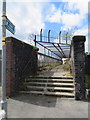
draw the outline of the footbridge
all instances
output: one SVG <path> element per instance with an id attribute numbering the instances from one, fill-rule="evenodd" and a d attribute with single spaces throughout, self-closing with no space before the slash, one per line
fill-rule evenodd
<path id="1" fill-rule="evenodd" d="M 68 43 L 67 38 L 64 44 L 60 38 L 60 36 L 58 39 L 51 37 L 50 36 L 50 32 L 49 30 L 48 36 L 43 36 L 41 30 L 40 35 L 35 35 L 34 42 L 35 42 L 35 46 L 32 46 L 17 39 L 12 37 L 7 37 L 6 40 L 6 88 L 6 92 L 9 97 L 19 92 L 23 93 L 34 94 L 53 95 L 63 97 L 72 97 L 76 99 L 84 99 L 85 97 L 85 76 L 84 72 L 85 70 L 85 66 L 83 63 L 85 62 L 84 45 L 85 40 L 85 36 L 74 36 L 72 39 L 72 43 L 70 40 Z M 68 77 L 59 75 L 59 71 L 55 70 L 58 74 L 58 77 L 57 75 L 55 76 L 53 72 L 54 72 L 54 70 L 51 70 L 45 71 L 49 74 L 47 75 L 38 75 L 38 72 L 36 71 L 40 71 L 39 67 L 47 66 L 53 63 L 53 64 L 57 64 L 61 65 L 62 63 L 62 59 L 65 58 L 70 58 L 72 65 L 72 76 L 70 76 Z M 61 70 L 61 68 L 56 68 L 59 69 Z M 53 75 L 51 74 L 48 73 L 53 73 Z M 40 51 L 38 50 L 41 49 Z"/>

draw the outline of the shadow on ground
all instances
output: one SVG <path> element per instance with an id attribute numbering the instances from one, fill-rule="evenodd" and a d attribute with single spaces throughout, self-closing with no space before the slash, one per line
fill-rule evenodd
<path id="1" fill-rule="evenodd" d="M 16 101 L 21 101 L 19 102 L 27 103 L 39 106 L 50 107 L 55 107 L 56 106 L 57 98 L 56 96 L 50 96 L 40 95 L 26 94 L 18 94 L 17 96 L 10 98 Z"/>
<path id="2" fill-rule="evenodd" d="M 55 97 L 40 95 L 39 96 L 35 95 L 27 95 L 21 94 L 19 95 L 18 95 L 12 98 L 8 99 L 8 117 L 11 118 L 87 118 L 88 116 L 88 103 L 86 102 L 80 101 L 76 101 L 73 99 L 63 99 Z"/>

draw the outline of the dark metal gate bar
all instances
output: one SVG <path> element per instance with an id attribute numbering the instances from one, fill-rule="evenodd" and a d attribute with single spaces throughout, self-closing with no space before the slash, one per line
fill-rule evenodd
<path id="1" fill-rule="evenodd" d="M 59 38 L 51 37 L 50 36 L 51 30 L 48 31 L 48 36 L 46 36 L 42 35 L 42 30 L 41 28 L 40 35 L 35 35 L 35 40 L 34 38 L 35 46 L 37 45 L 37 44 L 43 47 L 48 50 L 48 54 L 50 51 L 54 56 L 55 54 L 56 58 L 60 58 L 58 59 L 62 60 L 62 58 L 70 58 L 71 55 L 70 54 L 71 45 L 72 44 L 68 43 L 67 38 L 67 33 L 66 36 L 66 42 L 64 43 L 65 42 L 61 42 L 61 31 L 59 34 Z"/>

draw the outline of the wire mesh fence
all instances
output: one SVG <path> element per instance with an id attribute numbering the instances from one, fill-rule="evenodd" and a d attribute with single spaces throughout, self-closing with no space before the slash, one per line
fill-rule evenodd
<path id="1" fill-rule="evenodd" d="M 47 55 L 40 53 L 38 53 L 38 67 L 41 67 L 48 66 L 52 64 L 61 63 L 61 60 L 53 57 L 51 57 Z"/>

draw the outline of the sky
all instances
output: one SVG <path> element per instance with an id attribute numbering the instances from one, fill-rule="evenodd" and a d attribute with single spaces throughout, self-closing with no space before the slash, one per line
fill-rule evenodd
<path id="1" fill-rule="evenodd" d="M 16 29 L 15 35 L 12 35 L 8 30 L 7 32 L 7 36 L 12 36 L 17 38 L 28 43 L 30 43 L 30 41 L 28 38 L 29 34 L 37 34 L 37 36 L 40 32 L 41 28 L 43 29 L 43 34 L 46 35 L 47 35 L 49 28 L 51 31 L 51 36 L 56 37 L 58 37 L 59 32 L 62 31 L 63 34 L 66 31 L 72 31 L 73 35 L 85 35 L 86 37 L 85 47 L 85 51 L 88 51 L 89 42 L 88 41 L 88 13 L 89 15 L 88 8 L 88 0 L 51 0 L 46 0 L 40 1 L 42 0 L 37 0 L 37 2 L 34 0 L 23 0 L 23 2 L 20 1 L 22 0 L 13 0 L 13 3 L 12 0 L 7 0 L 7 16 L 12 22 L 15 26 L 15 31 Z M 2 7 L 1 0 L 0 2 L 0 17 L 1 15 L 1 11 Z M 1 25 L 1 17 L 0 19 L 0 27 Z M 0 44 L 0 49 L 1 47 L 1 42 Z M 1 30 L 0 28 L 0 32 L 1 34 Z M 1 39 L 1 35 L 0 33 L 0 37 Z"/>

